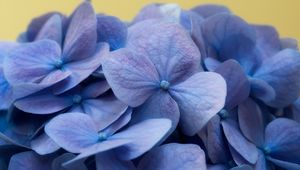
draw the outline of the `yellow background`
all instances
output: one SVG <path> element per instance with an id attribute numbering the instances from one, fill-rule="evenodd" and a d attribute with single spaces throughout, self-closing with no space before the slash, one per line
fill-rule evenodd
<path id="1" fill-rule="evenodd" d="M 240 16 L 249 22 L 254 23 L 274 25 L 279 31 L 281 36 L 284 37 L 288 36 L 296 38 L 300 41 L 300 0 L 93 0 L 95 11 L 117 16 L 125 20 L 129 20 L 133 18 L 142 7 L 147 4 L 153 2 L 174 2 L 180 4 L 183 8 L 188 9 L 198 4 L 211 3 L 227 5 L 234 13 Z M 70 14 L 72 11 L 82 0 L 0 0 L 0 40 L 14 40 L 20 32 L 24 31 L 32 18 L 48 11 L 54 11 L 52 10 L 60 11 L 66 14 Z"/>

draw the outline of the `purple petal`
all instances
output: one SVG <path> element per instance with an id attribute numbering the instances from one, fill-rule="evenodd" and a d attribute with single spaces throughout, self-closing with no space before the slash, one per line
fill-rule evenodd
<path id="1" fill-rule="evenodd" d="M 265 81 L 275 89 L 276 95 L 275 99 L 266 103 L 269 105 L 278 108 L 282 108 L 288 105 L 297 99 L 299 95 L 300 91 L 300 53 L 297 51 L 289 49 L 285 49 L 278 53 L 274 56 L 265 60 L 263 64 L 256 72 L 253 77 L 261 79 Z"/>
<path id="2" fill-rule="evenodd" d="M 62 19 L 60 15 L 56 14 L 53 15 L 53 16 L 49 18 L 45 24 L 43 26 L 37 35 L 35 39 L 35 40 L 48 39 L 55 41 L 59 44 L 61 45 L 62 43 L 63 32 L 62 23 Z"/>
<path id="3" fill-rule="evenodd" d="M 75 11 L 72 15 L 72 17 L 65 38 L 63 51 L 64 61 L 68 62 L 75 61 L 79 61 L 83 59 L 88 59 L 88 57 L 92 56 L 96 48 L 97 34 L 97 23 L 96 16 L 94 12 L 93 8 L 90 3 L 86 2 L 83 2 Z"/>
<path id="4" fill-rule="evenodd" d="M 78 61 L 71 62 L 64 65 L 65 69 L 73 73 L 66 79 L 55 86 L 55 92 L 56 94 L 60 94 L 68 90 L 69 90 L 77 85 L 92 74 L 101 64 L 102 60 L 104 56 L 108 55 L 109 49 L 108 44 L 104 43 L 100 43 L 97 45 L 97 49 L 93 56 L 91 56 L 88 58 Z"/>
<path id="5" fill-rule="evenodd" d="M 205 155 L 203 150 L 198 146 L 193 144 L 184 144 L 170 143 L 172 144 L 167 144 L 156 148 L 152 150 L 147 154 L 142 159 L 139 164 L 138 169 L 143 170 L 166 170 L 183 169 L 187 170 L 202 169 L 206 169 Z"/>
<path id="6" fill-rule="evenodd" d="M 252 96 L 259 99 L 263 101 L 271 101 L 275 99 L 276 93 L 273 87 L 268 84 L 268 83 L 263 80 L 255 78 L 249 78 L 249 79 L 251 86 L 251 96 Z"/>
<path id="7" fill-rule="evenodd" d="M 44 133 L 31 141 L 31 149 L 33 150 L 40 155 L 44 155 L 52 153 L 56 151 L 61 148 L 48 136 L 48 135 Z"/>
<path id="8" fill-rule="evenodd" d="M 222 5 L 216 5 L 208 4 L 206 5 L 201 5 L 193 8 L 192 11 L 196 12 L 196 13 L 205 18 L 207 18 L 214 15 L 222 13 L 231 13 L 231 11 L 226 7 Z"/>
<path id="9" fill-rule="evenodd" d="M 127 161 L 119 160 L 116 156 L 114 152 L 104 152 L 106 153 L 101 153 L 97 154 L 95 159 L 96 163 L 97 170 L 136 170 L 135 166 L 134 165 L 131 161 Z"/>
<path id="10" fill-rule="evenodd" d="M 57 116 L 50 121 L 45 127 L 45 131 L 48 136 L 56 143 L 61 147 L 70 152 L 75 153 L 81 153 L 84 149 L 97 143 L 98 139 L 98 132 L 96 126 L 93 121 L 92 118 L 85 114 L 81 113 L 66 113 Z"/>
<path id="11" fill-rule="evenodd" d="M 109 140 L 127 139 L 131 142 L 117 149 L 116 152 L 123 153 L 117 156 L 119 157 L 123 160 L 130 160 L 135 158 L 141 155 L 149 150 L 153 147 L 167 134 L 171 127 L 171 121 L 167 119 L 149 119 L 134 125 L 123 131 L 116 134 L 109 138 L 111 139 Z"/>
<path id="12" fill-rule="evenodd" d="M 184 133 L 191 136 L 194 135 L 205 126 L 210 119 L 220 111 L 223 107 L 225 102 L 226 92 L 226 84 L 224 79 L 218 74 L 211 72 L 202 72 L 194 75 L 182 83 L 170 88 L 171 95 L 178 104 L 181 112 L 180 121 L 180 125 Z"/>
<path id="13" fill-rule="evenodd" d="M 116 120 L 127 110 L 128 106 L 122 102 L 120 101 L 112 94 L 113 95 L 108 95 L 97 99 L 93 99 L 85 100 L 81 105 L 81 106 L 86 114 L 90 115 L 97 127 L 97 131 L 105 128 Z"/>
<path id="14" fill-rule="evenodd" d="M 260 52 L 261 57 L 266 58 L 268 58 L 274 55 L 281 50 L 281 45 L 278 32 L 276 30 L 274 27 L 265 25 L 255 25 L 254 27 L 256 30 L 256 36 L 257 38 L 256 45 Z"/>
<path id="15" fill-rule="evenodd" d="M 51 170 L 51 163 L 53 159 L 53 157 L 43 157 L 31 151 L 26 151 L 28 152 L 23 152 L 16 154 L 15 155 L 11 157 L 9 164 L 8 170 L 42 170 Z"/>
<path id="16" fill-rule="evenodd" d="M 101 80 L 99 81 L 98 81 L 89 85 L 90 86 L 85 87 L 82 93 L 82 96 L 85 98 L 96 98 L 110 89 L 110 87 L 107 82 L 106 80 Z"/>
<path id="17" fill-rule="evenodd" d="M 215 71 L 216 72 L 220 74 L 225 79 L 227 86 L 227 95 L 226 97 L 225 108 L 229 110 L 232 109 L 240 103 L 247 99 L 249 95 L 250 91 L 250 85 L 247 77 L 245 73 L 241 67 L 236 61 L 231 59 L 226 61 L 219 66 Z"/>
<path id="18" fill-rule="evenodd" d="M 252 64 L 250 59 L 254 57 L 249 58 L 246 54 L 251 52 L 255 46 L 256 37 L 255 34 L 255 30 L 242 19 L 234 15 L 224 13 L 222 14 L 215 15 L 205 20 L 202 24 L 202 30 L 205 42 L 207 43 L 207 51 L 215 51 L 216 54 L 219 54 L 218 59 L 223 62 L 229 59 L 235 59 L 244 64 L 248 65 Z"/>
<path id="19" fill-rule="evenodd" d="M 129 51 L 125 49 L 121 49 L 112 53 L 112 55 L 106 58 L 102 65 L 105 76 L 115 95 L 122 101 L 130 106 L 135 107 L 141 105 L 150 95 L 154 93 L 155 87 L 159 85 L 158 74 L 154 66 L 151 62 L 146 56 L 142 55 L 137 55 L 136 53 Z"/>
<path id="20" fill-rule="evenodd" d="M 237 153 L 241 155 L 242 157 L 243 158 L 252 164 L 253 164 L 257 161 L 258 157 L 258 153 L 255 145 L 251 143 L 246 139 L 242 135 L 238 128 L 237 124 L 233 121 L 229 120 L 225 121 L 222 121 L 222 125 L 223 127 L 224 133 L 229 143 Z"/>
<path id="21" fill-rule="evenodd" d="M 298 43 L 297 39 L 289 38 L 282 38 L 281 41 L 281 45 L 282 49 L 290 48 L 296 50 L 300 49 L 298 47 Z"/>
<path id="22" fill-rule="evenodd" d="M 99 154 L 99 153 L 107 151 L 118 148 L 119 147 L 129 143 L 133 141 L 125 139 L 124 139 L 115 139 L 111 140 L 107 140 L 99 143 L 97 143 L 82 150 L 82 153 L 77 156 L 73 159 L 63 164 L 63 166 L 67 166 L 67 167 L 77 162 L 78 161 L 93 155 Z"/>
<path id="23" fill-rule="evenodd" d="M 283 118 L 278 118 L 273 121 L 267 125 L 265 132 L 265 144 L 264 149 L 268 152 L 268 156 L 272 157 L 272 158 L 300 164 L 300 124 L 297 122 L 289 119 Z"/>
<path id="24" fill-rule="evenodd" d="M 35 40 L 35 39 L 37 35 L 45 24 L 51 17 L 55 15 L 59 15 L 59 16 L 63 17 L 62 14 L 61 14 L 57 12 L 50 12 L 43 15 L 33 19 L 29 25 L 26 32 L 26 41 L 30 42 Z"/>
<path id="25" fill-rule="evenodd" d="M 64 163 L 76 157 L 74 154 L 69 153 L 65 153 L 61 155 L 53 160 L 52 165 L 52 170 L 88 170 L 83 161 L 79 161 L 66 167 L 63 167 L 63 163 Z"/>
<path id="26" fill-rule="evenodd" d="M 178 124 L 180 115 L 179 109 L 177 103 L 172 98 L 169 93 L 168 93 L 164 91 L 158 91 L 149 98 L 144 104 L 139 107 L 135 109 L 132 122 L 138 122 L 149 119 L 156 118 L 166 118 L 171 120 L 172 122 L 172 127 L 170 131 L 171 134 L 176 128 Z"/>
<path id="27" fill-rule="evenodd" d="M 227 166 L 223 164 L 216 164 L 214 165 L 207 165 L 207 170 L 228 170 L 228 166 Z"/>
<path id="28" fill-rule="evenodd" d="M 129 31 L 127 47 L 142 55 L 146 55 L 152 62 L 156 68 L 161 79 L 161 80 L 165 80 L 170 82 L 170 84 L 176 84 L 181 82 L 185 80 L 195 73 L 200 71 L 200 60 L 201 56 L 198 49 L 191 38 L 187 31 L 177 24 L 170 22 L 166 22 L 154 20 L 147 20 L 134 25 L 129 28 Z"/>
<path id="29" fill-rule="evenodd" d="M 259 107 L 252 99 L 248 98 L 245 102 L 241 103 L 238 107 L 238 113 L 239 125 L 242 132 L 245 137 L 257 146 L 262 146 L 264 142 L 264 127 L 263 116 L 261 111 Z"/>
<path id="30" fill-rule="evenodd" d="M 40 95 L 35 95 L 27 97 L 21 99 L 16 101 L 14 104 L 17 108 L 25 112 L 36 114 L 49 114 L 57 112 L 62 110 L 72 105 L 73 104 L 72 100 L 62 96 L 57 96 L 49 94 L 44 94 Z"/>
<path id="31" fill-rule="evenodd" d="M 132 109 L 130 108 L 128 108 L 125 113 L 124 113 L 116 120 L 106 128 L 102 131 L 109 136 L 112 135 L 119 130 L 128 124 L 131 119 L 132 111 Z"/>
<path id="32" fill-rule="evenodd" d="M 69 71 L 60 70 L 55 68 L 55 64 L 60 61 L 60 47 L 56 42 L 48 40 L 42 40 L 37 42 L 25 44 L 17 48 L 11 53 L 10 57 L 6 57 L 4 64 L 4 73 L 6 78 L 8 82 L 14 86 L 16 93 L 22 97 L 20 93 L 28 94 L 36 92 L 46 87 L 48 87 L 64 79 L 70 75 Z"/>
<path id="33" fill-rule="evenodd" d="M 113 16 L 99 15 L 97 15 L 97 24 L 98 42 L 105 42 L 109 43 L 111 49 L 114 50 L 121 48 L 122 48 L 125 46 L 127 39 L 127 25 L 117 18 Z"/>
<path id="34" fill-rule="evenodd" d="M 208 122 L 207 127 L 207 144 L 206 149 L 207 147 L 207 152 L 208 156 L 212 162 L 213 163 L 218 163 L 227 162 L 229 159 L 227 152 L 228 154 L 228 149 L 226 149 L 226 145 L 225 140 L 223 136 L 223 133 L 219 116 L 215 116 Z"/>

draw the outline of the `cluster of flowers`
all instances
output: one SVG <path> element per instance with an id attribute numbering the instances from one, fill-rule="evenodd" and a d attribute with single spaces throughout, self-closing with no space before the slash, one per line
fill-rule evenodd
<path id="1" fill-rule="evenodd" d="M 113 16 L 95 13 L 89 2 L 84 2 L 68 17 L 56 12 L 46 14 L 32 20 L 26 32 L 20 35 L 17 42 L 0 42 L 0 169 L 19 170 L 57 170 L 61 169 L 80 170 L 90 169 L 107 170 L 212 170 L 243 169 L 268 170 L 277 169 L 300 170 L 300 99 L 297 100 L 300 93 L 300 54 L 297 49 L 297 41 L 290 38 L 280 39 L 275 29 L 271 26 L 251 25 L 229 11 L 226 7 L 217 5 L 202 5 L 189 10 L 183 10 L 176 4 L 154 4 L 144 7 L 131 23 L 125 23 Z"/>

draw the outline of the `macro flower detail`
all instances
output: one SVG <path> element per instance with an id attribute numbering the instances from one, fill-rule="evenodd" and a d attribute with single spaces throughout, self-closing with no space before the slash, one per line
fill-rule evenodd
<path id="1" fill-rule="evenodd" d="M 200 54 L 193 42 L 185 31 L 179 26 L 172 23 L 152 20 L 139 23 L 129 28 L 127 46 L 124 48 L 113 52 L 109 57 L 105 58 L 102 65 L 105 76 L 116 96 L 122 101 L 132 107 L 143 106 L 147 107 L 144 112 L 139 112 L 138 117 L 162 117 L 170 118 L 173 122 L 173 126 L 176 126 L 179 120 L 184 133 L 189 135 L 193 135 L 207 123 L 211 117 L 215 115 L 223 106 L 226 93 L 226 85 L 223 79 L 218 74 L 210 72 L 201 72 L 200 59 Z M 151 115 L 147 115 L 149 110 L 155 108 L 158 102 L 172 103 L 172 108 L 179 107 L 181 115 L 179 119 L 179 113 L 172 113 L 167 110 L 163 113 L 155 112 Z M 149 33 L 153 36 L 148 37 Z"/>

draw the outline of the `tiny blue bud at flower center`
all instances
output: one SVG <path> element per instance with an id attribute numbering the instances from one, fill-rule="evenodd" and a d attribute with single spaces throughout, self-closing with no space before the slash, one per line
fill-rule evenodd
<path id="1" fill-rule="evenodd" d="M 99 132 L 98 135 L 98 141 L 101 142 L 107 140 L 108 137 L 106 133 L 102 132 Z"/>
<path id="2" fill-rule="evenodd" d="M 220 119 L 224 119 L 228 118 L 229 114 L 227 110 L 223 109 L 222 110 L 218 112 L 218 115 L 222 118 Z"/>
<path id="3" fill-rule="evenodd" d="M 55 62 L 54 65 L 56 69 L 62 69 L 63 67 L 63 63 L 64 65 L 63 61 L 59 60 Z"/>
<path id="4" fill-rule="evenodd" d="M 269 146 L 265 146 L 262 150 L 263 150 L 263 152 L 267 155 L 271 153 L 271 148 Z"/>
<path id="5" fill-rule="evenodd" d="M 81 103 L 82 99 L 83 98 L 79 95 L 74 95 L 72 101 L 73 99 L 73 103 L 77 104 Z"/>
<path id="6" fill-rule="evenodd" d="M 164 80 L 163 79 L 160 83 L 160 88 L 164 90 L 168 90 L 170 85 L 170 83 L 168 81 Z"/>

